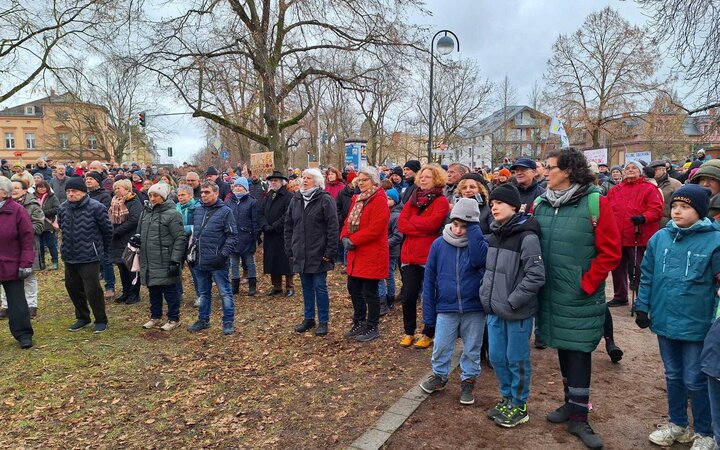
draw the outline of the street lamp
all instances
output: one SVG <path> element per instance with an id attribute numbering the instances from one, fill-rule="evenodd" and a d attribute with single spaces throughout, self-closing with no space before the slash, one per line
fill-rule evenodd
<path id="1" fill-rule="evenodd" d="M 428 117 L 428 132 L 429 136 L 428 141 L 428 162 L 432 161 L 433 122 L 433 92 L 434 70 L 434 58 L 435 40 L 440 34 L 444 34 L 437 42 L 437 50 L 439 54 L 446 55 L 452 52 L 455 48 L 455 44 L 457 41 L 457 48 L 459 52 L 459 40 L 455 34 L 449 30 L 441 30 L 434 35 L 431 41 L 430 83 L 429 92 L 430 101 Z M 449 33 L 452 37 L 448 35 Z"/>

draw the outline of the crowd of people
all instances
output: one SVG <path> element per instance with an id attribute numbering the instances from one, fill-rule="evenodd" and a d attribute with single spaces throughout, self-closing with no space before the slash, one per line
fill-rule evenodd
<path id="1" fill-rule="evenodd" d="M 355 167 L 275 171 L 262 179 L 243 166 L 221 172 L 211 166 L 202 171 L 187 166 L 174 170 L 123 163 L 56 164 L 42 159 L 27 167 L 2 160 L 0 185 L 0 277 L 3 293 L 0 317 L 8 319 L 10 331 L 23 350 L 33 346 L 32 320 L 39 313 L 37 272 L 64 268 L 64 285 L 75 309 L 75 322 L 67 329 L 73 333 L 90 326 L 95 334 L 107 331 L 106 301 L 129 305 L 141 302 L 141 284 L 147 288 L 148 320 L 141 327 L 169 332 L 179 327 L 185 267 L 193 283 L 192 303 L 199 311 L 187 330 L 198 333 L 210 328 L 213 283 L 217 288 L 222 309 L 222 333 L 234 334 L 236 295 L 257 296 L 257 247 L 262 246 L 262 268 L 272 285 L 266 296 L 295 297 L 295 274 L 299 275 L 303 301 L 302 318 L 293 331 L 322 337 L 330 333 L 331 303 L 326 276 L 339 264 L 347 276 L 347 290 L 353 305 L 352 325 L 343 335 L 362 344 L 380 337 L 382 321 L 402 304 L 403 334 L 398 345 L 423 349 L 432 347 L 432 376 L 420 385 L 427 394 L 444 389 L 456 340 L 462 338 L 460 404 L 471 405 L 484 347 L 499 383 L 499 401 L 486 414 L 499 426 L 510 428 L 527 422 L 531 380 L 530 347 L 557 349 L 565 402 L 547 415 L 548 422 L 562 423 L 589 448 L 602 448 L 603 442 L 588 423 L 593 352 L 604 337 L 607 354 L 617 364 L 624 354 L 615 342 L 610 308 L 631 306 L 639 328 L 649 328 L 657 335 L 667 386 L 669 422 L 649 435 L 650 442 L 663 446 L 692 441 L 694 450 L 716 449 L 720 440 L 720 289 L 720 162 L 700 152 L 679 170 L 668 161 L 628 161 L 624 167 L 589 163 L 582 152 L 571 148 L 551 151 L 543 161 L 522 157 L 491 170 L 472 170 L 459 162 L 443 166 L 410 160 L 401 167 Z M 604 281 L 611 272 L 615 295 L 607 302 Z M 402 284 L 398 290 L 394 278 L 399 267 Z M 421 331 L 418 327 L 418 302 L 422 303 Z M 689 427 L 688 400 L 694 422 Z M 121 282 L 116 290 L 115 266 Z"/>

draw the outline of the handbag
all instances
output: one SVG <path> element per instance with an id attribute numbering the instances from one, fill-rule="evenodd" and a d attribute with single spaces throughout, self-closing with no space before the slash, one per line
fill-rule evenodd
<path id="1" fill-rule="evenodd" d="M 121 258 L 123 263 L 128 271 L 132 272 L 133 270 L 135 259 L 139 254 L 138 249 L 132 246 L 128 243 L 123 252 Z"/>

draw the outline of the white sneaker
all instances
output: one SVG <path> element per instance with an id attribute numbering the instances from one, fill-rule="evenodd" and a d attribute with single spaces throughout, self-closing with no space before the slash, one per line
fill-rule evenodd
<path id="1" fill-rule="evenodd" d="M 143 328 L 148 329 L 152 329 L 156 327 L 161 321 L 161 319 L 151 319 L 143 325 Z"/>
<path id="2" fill-rule="evenodd" d="M 674 442 L 684 443 L 688 443 L 692 441 L 694 436 L 690 429 L 681 427 L 672 423 L 669 423 L 658 427 L 658 429 L 649 435 L 649 440 L 653 443 L 660 446 L 671 446 Z"/>
<path id="3" fill-rule="evenodd" d="M 166 331 L 171 331 L 178 327 L 181 323 L 178 321 L 168 321 L 168 322 L 161 326 L 161 330 Z"/>
<path id="4" fill-rule="evenodd" d="M 201 298 L 197 298 L 194 303 L 193 305 L 196 309 L 197 308 L 200 306 L 201 302 Z"/>
<path id="5" fill-rule="evenodd" d="M 691 450 L 716 450 L 719 448 L 716 444 L 715 439 L 711 436 L 703 436 L 696 434 Z"/>

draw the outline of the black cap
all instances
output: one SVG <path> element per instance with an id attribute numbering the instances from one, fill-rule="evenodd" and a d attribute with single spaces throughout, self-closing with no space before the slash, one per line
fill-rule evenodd
<path id="1" fill-rule="evenodd" d="M 403 167 L 407 168 L 416 173 L 421 169 L 421 163 L 417 160 L 408 160 Z"/>
<path id="2" fill-rule="evenodd" d="M 81 177 L 69 177 L 65 185 L 65 191 L 72 189 L 80 191 L 87 193 L 87 188 L 84 179 Z"/>
<path id="3" fill-rule="evenodd" d="M 206 171 L 206 176 L 211 175 L 219 175 L 219 173 L 218 171 L 215 167 L 211 166 L 210 165 Z"/>

